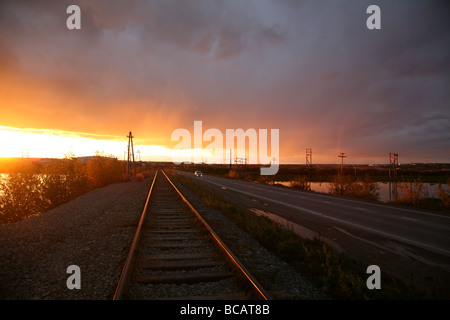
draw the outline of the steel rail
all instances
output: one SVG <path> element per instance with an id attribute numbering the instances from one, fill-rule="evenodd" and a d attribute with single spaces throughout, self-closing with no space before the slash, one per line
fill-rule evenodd
<path id="1" fill-rule="evenodd" d="M 141 234 L 142 226 L 145 220 L 146 215 L 149 202 L 156 179 L 158 173 L 158 169 L 155 173 L 146 201 L 140 220 L 138 224 L 137 230 L 135 234 L 123 269 L 120 277 L 119 282 L 114 295 L 113 300 L 120 300 L 126 291 L 133 268 L 133 265 L 135 257 L 135 252 L 139 242 Z"/>
<path id="2" fill-rule="evenodd" d="M 269 294 L 251 274 L 245 267 L 220 238 L 203 218 L 198 212 L 182 194 L 169 178 L 163 170 L 161 171 L 167 179 L 177 192 L 181 198 L 189 207 L 210 233 L 216 241 L 219 247 L 220 247 L 233 263 L 248 280 L 264 300 L 270 300 L 271 298 Z"/>

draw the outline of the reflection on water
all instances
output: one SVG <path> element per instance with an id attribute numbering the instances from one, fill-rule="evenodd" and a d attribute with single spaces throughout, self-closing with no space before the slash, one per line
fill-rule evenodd
<path id="1" fill-rule="evenodd" d="M 397 183 L 397 188 L 395 188 L 394 183 L 390 184 L 386 182 L 376 182 L 379 187 L 379 200 L 385 202 L 393 201 L 395 197 L 396 190 L 400 191 Z M 311 191 L 323 193 L 329 193 L 330 182 L 311 182 Z M 434 198 L 438 198 L 439 187 L 439 183 L 423 183 L 423 185 L 427 191 L 429 197 Z M 291 187 L 290 181 L 275 181 L 274 184 L 280 184 L 286 186 Z"/>

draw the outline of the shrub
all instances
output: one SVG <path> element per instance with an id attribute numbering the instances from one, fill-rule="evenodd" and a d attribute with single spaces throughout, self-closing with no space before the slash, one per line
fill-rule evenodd
<path id="1" fill-rule="evenodd" d="M 335 175 L 329 185 L 329 193 L 333 194 L 349 196 L 367 200 L 372 200 L 377 201 L 379 198 L 379 185 L 375 182 L 370 181 L 369 178 L 355 180 L 349 176 L 340 177 Z"/>
<path id="2" fill-rule="evenodd" d="M 14 173 L 9 175 L 8 178 L 0 183 L 0 223 L 7 223 L 14 222 L 33 215 L 40 213 L 45 204 L 41 196 L 40 190 L 41 180 L 38 175 Z"/>
<path id="3" fill-rule="evenodd" d="M 230 170 L 227 175 L 229 178 L 238 179 L 240 175 L 239 174 L 236 170 Z"/>
<path id="4" fill-rule="evenodd" d="M 96 188 L 104 186 L 111 183 L 115 183 L 121 181 L 124 175 L 124 168 L 122 164 L 115 158 L 110 158 L 102 156 L 97 156 L 92 159 L 88 161 L 86 167 L 86 171 L 87 179 L 89 184 L 92 188 Z"/>
<path id="5" fill-rule="evenodd" d="M 291 180 L 290 181 L 290 185 L 293 189 L 294 188 L 302 190 L 307 190 L 307 191 L 311 190 L 311 187 L 306 176 L 297 176 L 297 177 Z"/>
<path id="6" fill-rule="evenodd" d="M 397 187 L 399 190 L 396 202 L 398 203 L 411 205 L 416 206 L 420 206 L 423 202 L 423 200 L 429 197 L 427 187 L 420 180 L 415 180 L 412 183 L 404 182 L 399 183 Z"/>
<path id="7" fill-rule="evenodd" d="M 438 196 L 441 201 L 442 205 L 444 208 L 445 209 L 450 209 L 450 178 L 447 182 L 446 187 L 439 185 L 439 189 Z"/>

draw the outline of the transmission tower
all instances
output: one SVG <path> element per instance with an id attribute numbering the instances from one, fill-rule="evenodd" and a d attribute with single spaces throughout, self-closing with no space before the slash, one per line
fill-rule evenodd
<path id="1" fill-rule="evenodd" d="M 136 175 L 135 164 L 134 154 L 133 143 L 133 136 L 131 131 L 130 131 L 128 136 L 128 151 L 127 166 L 126 175 L 127 179 L 129 176 L 131 165 L 132 167 L 134 176 Z"/>
<path id="2" fill-rule="evenodd" d="M 312 149 L 310 148 L 306 148 L 306 163 L 305 161 L 306 167 L 306 174 L 308 178 L 308 187 L 310 190 L 311 186 L 311 182 L 312 156 Z"/>
<path id="3" fill-rule="evenodd" d="M 390 152 L 389 155 L 389 166 L 390 164 L 389 171 L 389 175 L 391 178 L 391 174 L 395 180 L 397 177 L 397 172 L 396 168 L 398 165 L 398 153 L 394 153 Z M 391 172 L 392 170 L 392 174 Z"/>
<path id="4" fill-rule="evenodd" d="M 390 151 L 389 156 L 390 166 L 392 166 L 393 167 L 398 165 L 398 153 L 391 153 Z"/>
<path id="5" fill-rule="evenodd" d="M 137 151 L 139 162 L 142 162 L 141 158 L 141 154 L 140 156 L 141 153 L 140 150 Z"/>
<path id="6" fill-rule="evenodd" d="M 398 157 L 398 153 L 394 153 L 390 152 L 389 155 L 389 199 L 391 202 L 391 195 L 393 195 L 395 201 L 397 198 L 397 175 Z"/>
<path id="7" fill-rule="evenodd" d="M 312 166 L 312 150 L 311 148 L 307 148 L 306 151 L 306 167 L 309 168 Z"/>

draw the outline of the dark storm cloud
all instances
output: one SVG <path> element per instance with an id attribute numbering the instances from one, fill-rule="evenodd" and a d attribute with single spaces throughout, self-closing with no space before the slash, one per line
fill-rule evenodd
<path id="1" fill-rule="evenodd" d="M 136 123 L 157 117 L 159 127 L 165 118 L 173 121 L 172 128 L 166 129 L 167 137 L 177 127 L 191 128 L 194 120 L 203 120 L 206 127 L 229 128 L 279 128 L 286 154 L 302 154 L 305 147 L 327 150 L 331 155 L 339 148 L 376 156 L 395 150 L 401 154 L 407 148 L 424 148 L 439 156 L 440 161 L 449 160 L 450 155 L 441 150 L 450 149 L 449 122 L 450 42 L 449 3 L 444 1 L 256 1 L 73 1 L 1 1 L 0 10 L 0 67 L 55 89 L 64 99 L 56 95 L 49 110 L 68 100 L 64 113 L 105 128 L 125 120 Z M 65 29 L 66 9 L 69 4 L 78 4 L 82 11 L 82 30 L 73 32 Z M 366 29 L 366 8 L 372 4 L 380 5 L 382 14 L 382 30 Z M 125 104 L 129 112 L 125 119 L 122 111 Z"/>
<path id="2" fill-rule="evenodd" d="M 372 32 L 360 27 L 362 22 L 357 12 L 363 11 L 367 3 L 346 2 L 340 13 L 334 16 L 325 10 L 318 10 L 314 17 L 328 23 L 314 24 L 317 28 L 312 30 L 307 47 L 298 42 L 299 63 L 291 66 L 293 71 L 279 90 L 285 93 L 284 110 L 295 116 L 289 117 L 301 127 L 305 127 L 309 139 L 320 137 L 329 141 L 335 136 L 336 146 L 344 150 L 357 150 L 369 145 L 379 145 L 373 152 L 381 154 L 389 148 L 405 150 L 405 146 L 417 148 L 443 148 L 450 137 L 445 127 L 430 120 L 430 116 L 441 115 L 443 123 L 449 123 L 449 93 L 445 88 L 449 82 L 449 34 L 450 26 L 443 13 L 448 4 L 441 2 L 418 3 L 382 2 L 382 30 Z M 293 92 L 295 88 L 297 83 L 298 100 L 288 99 L 288 92 Z M 309 143 L 306 138 L 298 147 Z M 313 20 L 306 18 L 306 26 Z M 335 28 L 334 32 L 330 33 L 330 28 Z"/>

